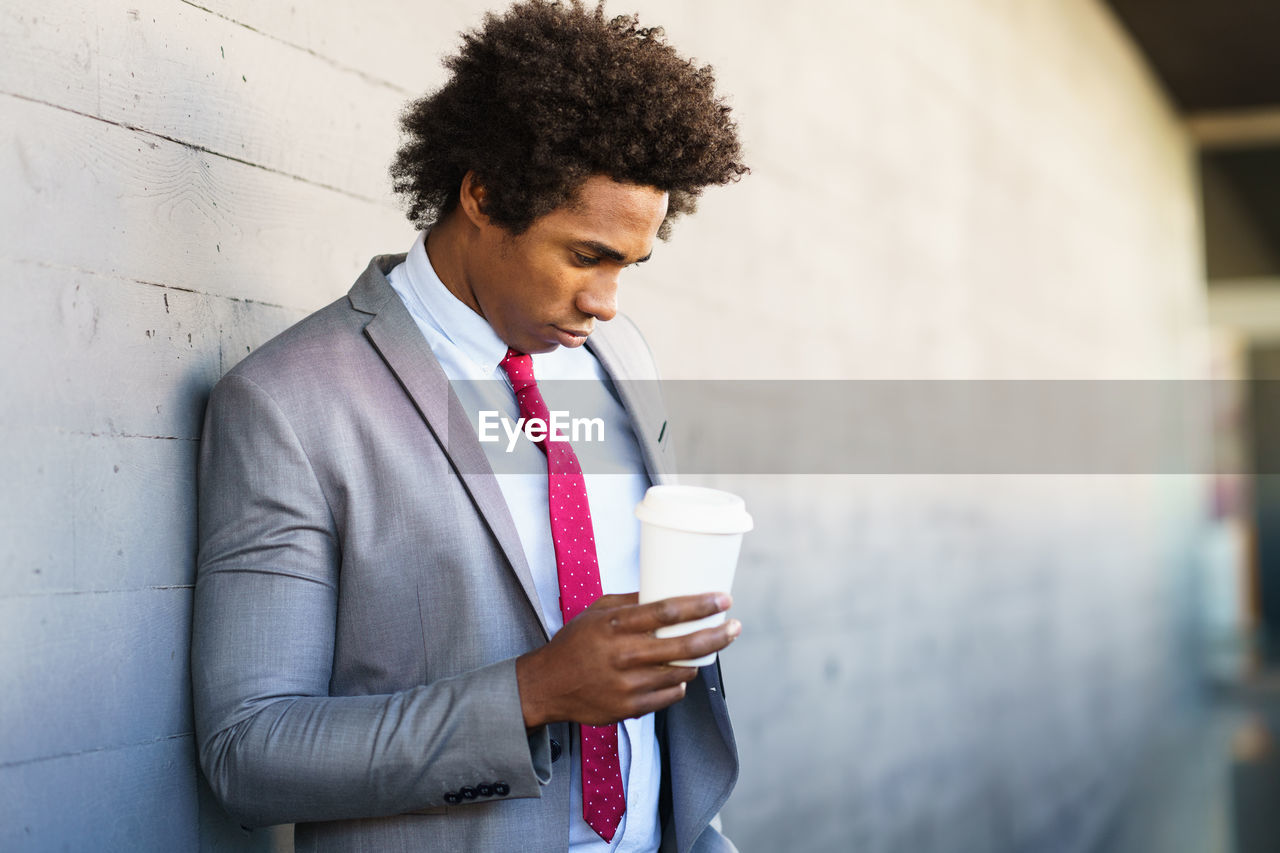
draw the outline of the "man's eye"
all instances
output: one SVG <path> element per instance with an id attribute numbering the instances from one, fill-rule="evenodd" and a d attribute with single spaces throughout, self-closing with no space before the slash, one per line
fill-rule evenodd
<path id="1" fill-rule="evenodd" d="M 593 266 L 599 263 L 599 258 L 576 252 L 572 252 L 577 263 L 582 266 Z"/>

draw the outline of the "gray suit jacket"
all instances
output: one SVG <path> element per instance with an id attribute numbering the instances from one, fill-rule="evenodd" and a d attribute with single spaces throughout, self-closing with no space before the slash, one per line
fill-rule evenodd
<path id="1" fill-rule="evenodd" d="M 376 257 L 348 294 L 265 344 L 220 380 L 209 401 L 200 459 L 200 533 L 192 660 L 197 742 L 201 764 L 213 790 L 232 816 L 248 826 L 294 822 L 297 849 L 333 851 L 566 851 L 570 752 L 553 762 L 551 742 L 572 743 L 567 723 L 525 731 L 513 659 L 547 641 L 548 633 L 516 528 L 471 425 L 425 340 L 384 276 L 403 255 Z M 733 850 L 710 824 L 737 780 L 737 754 L 717 667 L 703 667 L 683 700 L 659 715 L 664 765 L 663 850 Z M 651 356 L 633 324 L 622 318 L 600 325 L 587 344 L 615 380 L 656 379 Z M 661 402 L 624 381 L 615 383 L 655 483 L 670 478 L 669 455 L 656 438 L 664 423 Z M 449 806 L 445 795 L 483 785 L 492 794 Z"/>

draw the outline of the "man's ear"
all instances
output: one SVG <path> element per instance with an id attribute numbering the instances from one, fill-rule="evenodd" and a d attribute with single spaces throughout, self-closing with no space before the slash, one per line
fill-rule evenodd
<path id="1" fill-rule="evenodd" d="M 486 196 L 486 190 L 479 182 L 473 170 L 468 170 L 462 180 L 459 193 L 459 207 L 474 226 L 481 228 L 491 226 L 491 221 L 484 211 Z"/>

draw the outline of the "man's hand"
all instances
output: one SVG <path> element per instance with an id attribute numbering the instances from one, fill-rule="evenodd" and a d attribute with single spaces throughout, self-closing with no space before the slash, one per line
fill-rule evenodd
<path id="1" fill-rule="evenodd" d="M 726 592 L 677 597 L 641 605 L 634 594 L 602 596 L 555 635 L 547 645 L 516 659 L 516 673 L 525 723 L 530 729 L 553 721 L 570 721 L 593 725 L 606 725 L 628 717 L 637 717 L 673 704 L 684 696 L 686 683 L 697 676 L 697 668 L 669 665 L 669 661 L 696 658 L 725 648 L 741 632 L 740 622 L 728 618 L 724 624 L 678 637 L 659 639 L 652 634 L 657 628 L 702 618 L 728 609 L 733 601 Z"/>

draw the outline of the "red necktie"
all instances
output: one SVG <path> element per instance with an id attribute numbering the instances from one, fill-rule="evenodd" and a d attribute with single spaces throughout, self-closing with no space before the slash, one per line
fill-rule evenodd
<path id="1" fill-rule="evenodd" d="M 552 441 L 544 439 L 537 444 L 547 456 L 548 468 L 550 521 L 557 566 L 562 618 L 566 624 L 603 594 L 585 482 L 577 457 L 568 441 Z M 606 841 L 611 841 L 626 807 L 619 762 L 617 724 L 606 726 L 580 726 L 582 767 L 583 817 L 590 827 Z M 526 419 L 538 418 L 549 427 L 551 416 L 534 378 L 531 356 L 510 348 L 501 364 L 512 382 L 521 416 Z"/>

